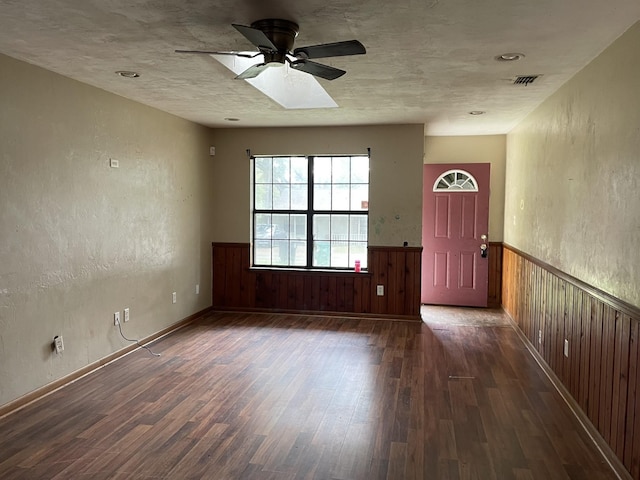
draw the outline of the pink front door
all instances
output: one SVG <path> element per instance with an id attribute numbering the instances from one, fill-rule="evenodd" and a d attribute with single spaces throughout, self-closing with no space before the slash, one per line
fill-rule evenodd
<path id="1" fill-rule="evenodd" d="M 422 241 L 423 245 L 421 303 L 429 304 L 487 307 L 488 297 L 488 227 L 490 164 L 440 164 L 423 166 L 423 222 Z"/>

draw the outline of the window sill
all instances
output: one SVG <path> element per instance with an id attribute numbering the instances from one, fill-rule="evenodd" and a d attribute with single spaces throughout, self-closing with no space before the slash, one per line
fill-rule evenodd
<path id="1" fill-rule="evenodd" d="M 279 273 L 293 275 L 317 275 L 324 276 L 328 275 L 345 276 L 371 276 L 371 273 L 367 270 L 362 270 L 358 273 L 353 270 L 317 269 L 297 268 L 279 268 L 269 267 L 251 266 L 248 271 L 257 272 L 262 272 Z"/>

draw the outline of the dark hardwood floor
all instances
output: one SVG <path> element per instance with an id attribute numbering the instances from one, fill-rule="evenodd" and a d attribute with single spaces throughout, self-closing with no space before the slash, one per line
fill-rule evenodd
<path id="1" fill-rule="evenodd" d="M 0 477 L 4 479 L 379 479 L 616 479 L 501 312 L 438 308 L 423 309 L 425 323 L 327 317 L 223 313 L 213 314 L 153 344 L 160 358 L 139 350 L 0 420 Z"/>

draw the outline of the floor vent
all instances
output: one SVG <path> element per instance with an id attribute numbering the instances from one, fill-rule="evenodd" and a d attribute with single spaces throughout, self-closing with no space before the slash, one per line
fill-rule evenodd
<path id="1" fill-rule="evenodd" d="M 527 85 L 532 83 L 541 76 L 539 75 L 524 75 L 522 76 L 517 76 L 513 82 L 514 85 L 522 85 L 527 86 Z"/>

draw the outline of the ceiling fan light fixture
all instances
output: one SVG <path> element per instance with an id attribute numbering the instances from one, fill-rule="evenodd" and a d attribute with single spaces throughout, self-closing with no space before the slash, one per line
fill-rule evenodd
<path id="1" fill-rule="evenodd" d="M 337 108 L 337 104 L 322 87 L 313 75 L 309 75 L 294 68 L 288 68 L 292 65 L 287 64 L 284 69 L 280 68 L 265 68 L 259 76 L 245 79 L 246 82 L 263 93 L 284 108 L 290 109 Z M 239 75 L 252 65 L 254 61 L 248 58 L 211 54 L 213 58 L 237 75 Z"/>
<path id="2" fill-rule="evenodd" d="M 512 53 L 506 53 L 496 56 L 495 59 L 496 60 L 500 62 L 508 62 L 517 61 L 525 57 L 525 55 L 521 53 L 516 53 L 510 52 Z"/>

